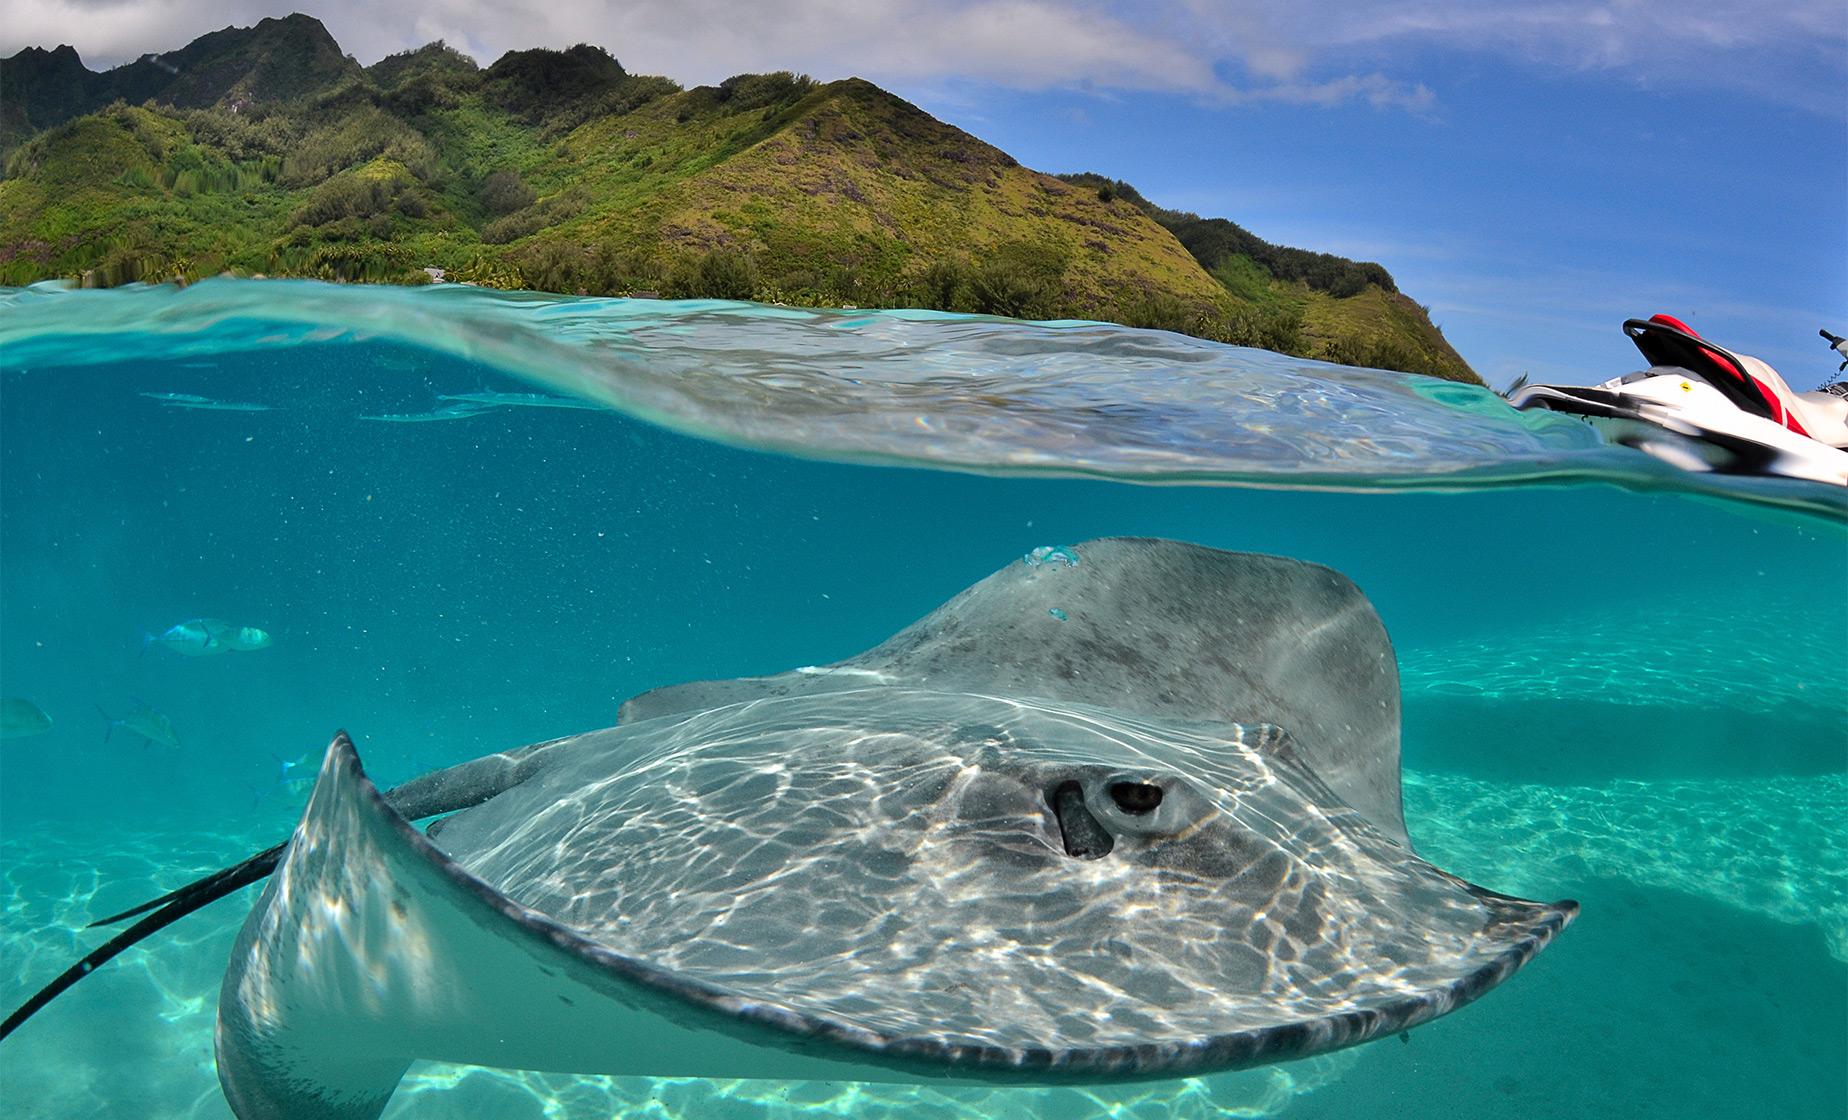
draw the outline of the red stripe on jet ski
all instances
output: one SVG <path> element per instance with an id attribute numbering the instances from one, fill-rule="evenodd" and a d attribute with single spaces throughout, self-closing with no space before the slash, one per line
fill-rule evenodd
<path id="1" fill-rule="evenodd" d="M 1771 418 L 1775 421 L 1781 423 L 1786 419 L 1782 405 L 1775 393 L 1755 378 L 1749 378 L 1745 379 L 1753 386 L 1770 407 L 1772 414 Z"/>
<path id="2" fill-rule="evenodd" d="M 1806 436 L 1811 436 L 1798 419 L 1794 412 L 1787 411 L 1784 418 L 1784 421 L 1787 427 L 1798 434 Z"/>

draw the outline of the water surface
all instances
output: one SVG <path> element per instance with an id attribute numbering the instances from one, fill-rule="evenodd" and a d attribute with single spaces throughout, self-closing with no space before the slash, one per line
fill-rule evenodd
<path id="1" fill-rule="evenodd" d="M 0 694 L 29 697 L 54 720 L 49 732 L 0 745 L 0 866 L 5 892 L 0 1000 L 12 1005 L 99 939 L 80 926 L 285 836 L 304 797 L 280 762 L 317 754 L 345 726 L 382 783 L 512 745 L 609 724 L 627 695 L 680 680 L 775 672 L 857 653 L 1029 549 L 1107 535 L 1154 535 L 1313 560 L 1346 572 L 1379 607 L 1404 667 L 1407 824 L 1426 859 L 1497 891 L 1582 901 L 1583 916 L 1526 970 L 1481 1001 L 1397 1040 L 1267 1070 L 1126 1088 L 999 1092 L 832 1084 L 585 1078 L 419 1065 L 388 1116 L 1223 1116 L 1842 1115 L 1848 1093 L 1848 679 L 1848 543 L 1841 495 L 1818 485 L 1681 475 L 1564 417 L 1516 414 L 1486 391 L 1094 324 L 1035 325 L 953 316 L 215 281 L 190 288 L 0 294 Z M 209 1025 L 230 939 L 251 899 L 243 895 L 194 916 L 109 965 L 0 1046 L 0 1092 L 21 1116 L 221 1117 Z M 142 638 L 198 616 L 264 628 L 270 648 L 188 658 Z M 146 705 L 170 718 L 181 745 L 146 747 L 104 723 Z"/>

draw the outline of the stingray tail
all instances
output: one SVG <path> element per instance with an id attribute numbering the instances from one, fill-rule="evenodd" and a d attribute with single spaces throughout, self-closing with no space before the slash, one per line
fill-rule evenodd
<path id="1" fill-rule="evenodd" d="M 289 843 L 283 842 L 150 901 L 91 923 L 88 928 L 110 925 L 141 915 L 147 915 L 80 960 L 0 1022 L 0 1040 L 5 1038 L 56 997 L 116 955 L 190 913 L 270 875 L 277 868 Z M 530 777 L 543 764 L 547 752 L 571 739 L 542 743 L 517 751 L 498 754 L 418 778 L 391 792 L 393 804 L 406 818 L 419 819 L 476 805 Z M 335 741 L 352 751 L 344 732 Z M 112 730 L 121 723 L 104 713 Z"/>
<path id="2" fill-rule="evenodd" d="M 241 879 L 238 886 L 257 881 L 269 874 L 277 864 L 286 845 L 285 841 L 234 864 L 161 896 L 119 913 L 90 922 L 85 928 L 96 928 L 113 924 L 148 911 L 184 900 L 201 899 L 187 911 L 198 908 L 238 888 L 216 889 L 227 882 Z M 245 880 L 241 877 L 254 872 L 254 876 Z"/>
<path id="3" fill-rule="evenodd" d="M 5 1038 L 57 996 L 116 955 L 187 914 L 271 874 L 281 857 L 285 842 L 152 901 L 92 924 L 92 926 L 108 924 L 151 910 L 155 911 L 97 948 L 51 982 L 0 1022 L 0 1040 Z"/>

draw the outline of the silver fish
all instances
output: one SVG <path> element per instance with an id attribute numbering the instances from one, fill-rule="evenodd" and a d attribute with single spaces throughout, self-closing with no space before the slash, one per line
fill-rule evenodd
<path id="1" fill-rule="evenodd" d="M 52 722 L 49 716 L 32 701 L 17 697 L 0 698 L 0 739 L 24 738 L 45 733 L 51 728 Z"/>
<path id="2" fill-rule="evenodd" d="M 144 648 L 157 644 L 178 654 L 191 657 L 209 656 L 234 651 L 250 651 L 266 648 L 272 641 L 267 631 L 254 627 L 237 626 L 220 619 L 198 618 L 176 624 L 159 634 L 144 636 Z"/>
<path id="3" fill-rule="evenodd" d="M 108 724 L 104 738 L 105 743 L 109 742 L 115 731 L 119 728 L 142 738 L 146 745 L 158 744 L 171 748 L 179 748 L 182 743 L 169 717 L 146 704 L 138 702 L 138 707 L 121 718 L 111 717 L 105 709 L 98 708 Z"/>
<path id="4" fill-rule="evenodd" d="M 251 402 L 222 401 L 193 394 L 166 392 L 141 392 L 140 396 L 160 402 L 164 406 L 200 410 L 253 412 L 273 410 L 273 406 Z"/>

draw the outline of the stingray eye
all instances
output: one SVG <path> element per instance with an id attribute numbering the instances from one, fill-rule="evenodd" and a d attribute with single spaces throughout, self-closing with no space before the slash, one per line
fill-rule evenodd
<path id="1" fill-rule="evenodd" d="M 1109 793 L 1116 806 L 1124 812 L 1133 815 L 1141 815 L 1151 812 L 1162 803 L 1163 789 L 1156 785 L 1137 782 L 1119 781 L 1109 785 Z"/>

